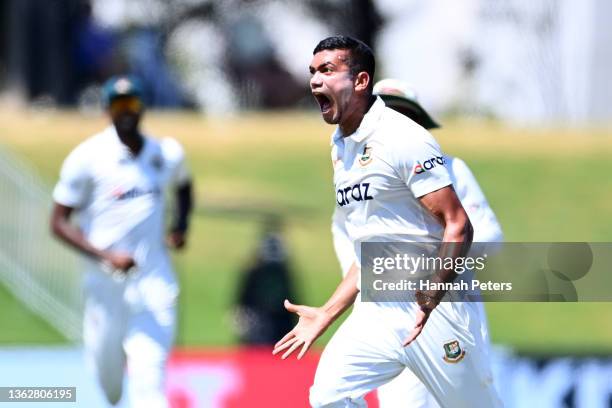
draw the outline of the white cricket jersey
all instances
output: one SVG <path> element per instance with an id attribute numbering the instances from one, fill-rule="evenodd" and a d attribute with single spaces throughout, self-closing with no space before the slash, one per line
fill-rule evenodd
<path id="1" fill-rule="evenodd" d="M 446 164 L 455 190 L 474 228 L 473 242 L 502 242 L 504 238 L 501 227 L 496 217 L 472 172 L 464 161 L 459 158 L 446 155 Z M 337 209 L 333 214 L 332 232 L 335 251 L 341 266 L 342 273 L 346 274 L 356 257 L 353 244 L 347 234 L 345 225 Z"/>
<path id="2" fill-rule="evenodd" d="M 442 240 L 444 230 L 440 223 L 421 205 L 418 198 L 452 184 L 451 178 L 445 164 L 445 159 L 437 143 L 428 131 L 404 116 L 386 107 L 381 99 L 377 98 L 357 129 L 351 136 L 343 137 L 339 127 L 332 137 L 332 160 L 334 167 L 334 182 L 336 193 L 336 215 L 334 219 L 335 229 L 344 230 L 352 243 L 359 265 L 360 243 L 366 241 L 424 242 Z"/>
<path id="3" fill-rule="evenodd" d="M 138 266 L 144 266 L 153 259 L 155 254 L 165 253 L 164 234 L 164 196 L 169 186 L 186 182 L 189 177 L 184 161 L 184 152 L 179 143 L 172 139 L 156 140 L 145 136 L 142 149 L 137 156 L 133 156 L 129 149 L 121 142 L 113 125 L 81 143 L 69 155 L 64 162 L 61 170 L 60 179 L 53 192 L 55 202 L 78 210 L 81 227 L 87 239 L 97 248 L 121 250 L 132 254 Z"/>

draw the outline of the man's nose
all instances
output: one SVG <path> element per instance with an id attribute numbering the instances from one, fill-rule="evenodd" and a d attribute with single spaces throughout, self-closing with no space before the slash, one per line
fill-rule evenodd
<path id="1" fill-rule="evenodd" d="M 310 85 L 311 89 L 315 89 L 321 86 L 322 84 L 321 76 L 320 75 L 318 72 L 315 72 L 312 76 L 310 80 Z"/>

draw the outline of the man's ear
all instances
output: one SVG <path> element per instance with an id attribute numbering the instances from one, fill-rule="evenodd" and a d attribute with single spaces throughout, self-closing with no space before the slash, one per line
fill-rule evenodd
<path id="1" fill-rule="evenodd" d="M 361 71 L 356 75 L 354 85 L 355 83 L 355 91 L 365 91 L 368 87 L 372 79 L 366 71 Z"/>

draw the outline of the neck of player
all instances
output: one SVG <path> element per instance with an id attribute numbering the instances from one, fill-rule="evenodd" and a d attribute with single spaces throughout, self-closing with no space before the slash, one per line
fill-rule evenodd
<path id="1" fill-rule="evenodd" d="M 341 131 L 344 137 L 352 135 L 359 127 L 365 115 L 369 110 L 376 100 L 376 96 L 371 95 L 368 97 L 363 97 L 355 102 L 355 105 L 346 118 L 341 121 L 339 125 Z"/>
<path id="2" fill-rule="evenodd" d="M 124 131 L 117 129 L 117 133 L 121 141 L 124 145 L 128 147 L 133 156 L 137 156 L 142 149 L 144 142 L 143 138 L 137 127 L 128 131 L 124 130 Z"/>

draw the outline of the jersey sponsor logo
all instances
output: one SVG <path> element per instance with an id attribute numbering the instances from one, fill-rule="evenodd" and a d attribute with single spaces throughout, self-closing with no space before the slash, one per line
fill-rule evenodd
<path id="1" fill-rule="evenodd" d="M 453 340 L 444 344 L 443 346 L 445 354 L 443 357 L 444 360 L 449 363 L 457 363 L 463 359 L 465 355 L 465 351 L 462 349 L 458 340 Z"/>
<path id="2" fill-rule="evenodd" d="M 422 163 L 418 160 L 414 170 L 414 174 L 420 174 L 424 172 L 428 171 L 434 168 L 438 165 L 443 165 L 447 162 L 443 156 L 435 156 L 427 160 Z"/>
<path id="3" fill-rule="evenodd" d="M 373 148 L 366 145 L 359 160 L 359 163 L 361 166 L 365 166 L 371 163 L 373 158 L 371 154 L 372 149 Z"/>
<path id="4" fill-rule="evenodd" d="M 374 197 L 369 194 L 370 183 L 358 183 L 358 184 L 337 190 L 337 202 L 340 207 L 347 205 L 352 201 L 359 201 L 372 200 Z"/>
<path id="5" fill-rule="evenodd" d="M 161 190 L 157 187 L 149 189 L 142 189 L 135 187 L 125 191 L 119 188 L 113 191 L 111 195 L 114 199 L 119 201 L 124 200 L 136 198 L 144 195 L 151 194 L 157 196 L 161 195 Z"/>

